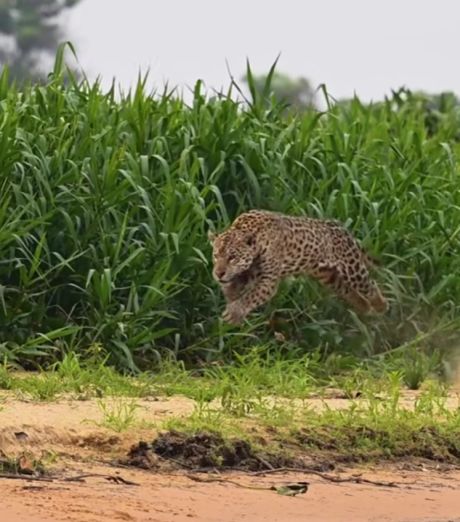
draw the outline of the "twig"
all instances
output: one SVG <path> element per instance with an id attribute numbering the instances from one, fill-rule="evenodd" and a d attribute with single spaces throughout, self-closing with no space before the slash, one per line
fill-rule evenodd
<path id="1" fill-rule="evenodd" d="M 202 483 L 212 483 L 214 482 L 231 484 L 241 488 L 247 489 L 258 490 L 265 490 L 269 491 L 274 489 L 273 486 L 269 487 L 265 486 L 252 486 L 244 485 L 238 482 L 234 481 L 230 479 L 213 477 L 215 478 L 203 478 L 193 475 L 187 473 L 184 476 L 194 481 Z"/>
<path id="2" fill-rule="evenodd" d="M 124 479 L 123 477 L 119 476 L 106 476 L 105 479 L 109 481 L 113 482 L 117 484 L 131 485 L 134 486 L 140 486 L 140 484 L 130 480 Z"/>
<path id="3" fill-rule="evenodd" d="M 197 482 L 204 483 L 210 483 L 214 482 L 231 484 L 244 489 L 263 491 L 274 491 L 284 495 L 295 496 L 300 493 L 306 493 L 309 486 L 309 482 L 302 482 L 278 486 L 274 485 L 270 486 L 253 486 L 239 483 L 233 480 L 220 477 L 210 478 L 205 479 L 197 476 L 196 475 L 186 474 L 185 477 Z"/>
<path id="4" fill-rule="evenodd" d="M 379 481 L 358 477 L 338 477 L 324 473 L 319 471 L 306 468 L 286 467 L 275 468 L 267 461 L 261 457 L 256 457 L 267 469 L 255 472 L 248 473 L 251 476 L 259 476 L 269 474 L 287 472 L 291 472 L 315 475 L 327 481 L 335 483 L 345 483 L 368 484 L 383 487 L 399 488 L 408 484 L 402 483 Z M 209 467 L 198 468 L 170 457 L 160 456 L 164 460 L 174 463 L 192 472 L 199 473 L 217 471 L 217 469 Z M 247 470 L 229 466 L 218 468 L 222 471 L 240 471 L 247 472 Z M 184 475 L 196 481 L 206 482 L 206 479 L 200 479 L 189 474 Z M 208 481 L 215 482 L 225 482 L 234 483 L 226 479 L 218 479 L 216 478 Z M 236 483 L 234 485 L 240 485 Z"/>
<path id="5" fill-rule="evenodd" d="M 140 484 L 123 478 L 121 476 L 92 473 L 83 474 L 75 476 L 59 478 L 60 477 L 39 477 L 28 475 L 16 474 L 0 473 L 0 479 L 9 479 L 30 481 L 49 482 L 84 482 L 84 479 L 92 477 L 99 477 L 117 484 L 139 486 Z"/>
<path id="6" fill-rule="evenodd" d="M 38 477 L 29 475 L 2 473 L 0 473 L 0 479 L 8 479 L 21 480 L 32 481 L 49 482 L 53 482 L 53 478 L 43 477 Z"/>
<path id="7" fill-rule="evenodd" d="M 398 488 L 405 483 L 397 483 L 393 481 L 390 482 L 373 480 L 360 477 L 338 477 L 315 470 L 291 467 L 281 467 L 272 469 L 259 471 L 250 473 L 251 476 L 259 476 L 269 474 L 287 472 L 291 472 L 307 474 L 318 476 L 324 480 L 335 483 L 355 483 L 360 484 L 364 483 L 382 487 Z"/>
<path id="8" fill-rule="evenodd" d="M 275 469 L 272 464 L 262 457 L 256 455 L 256 459 L 268 469 L 266 470 L 273 470 Z"/>
<path id="9" fill-rule="evenodd" d="M 98 477 L 103 478 L 106 480 L 114 482 L 114 483 L 128 485 L 139 486 L 140 484 L 123 478 L 123 477 L 116 475 L 110 475 L 95 473 L 87 473 L 79 475 L 76 476 L 66 477 L 60 480 L 67 482 L 83 482 L 87 478 Z"/>

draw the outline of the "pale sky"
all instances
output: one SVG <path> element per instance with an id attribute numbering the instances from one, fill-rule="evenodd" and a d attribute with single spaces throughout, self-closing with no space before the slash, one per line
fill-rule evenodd
<path id="1" fill-rule="evenodd" d="M 365 100 L 380 99 L 391 90 L 401 86 L 433 92 L 452 90 L 460 95 L 460 0 L 452 0 L 231 0 L 82 0 L 66 17 L 66 37 L 75 44 L 80 62 L 90 79 L 100 75 L 107 86 L 114 76 L 123 89 L 135 83 L 139 70 L 150 71 L 151 85 L 192 86 L 197 79 L 203 79 L 208 87 L 220 88 L 229 86 L 226 59 L 236 79 L 244 73 L 246 56 L 256 73 L 265 73 L 281 51 L 278 70 L 294 76 L 306 76 L 315 85 L 326 83 L 329 93 L 338 98 L 353 96 L 354 91 Z"/>

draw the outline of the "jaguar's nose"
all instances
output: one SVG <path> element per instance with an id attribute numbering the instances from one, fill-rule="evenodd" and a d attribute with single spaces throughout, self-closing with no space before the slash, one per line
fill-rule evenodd
<path id="1" fill-rule="evenodd" d="M 215 268 L 214 272 L 216 279 L 221 280 L 225 274 L 225 270 L 220 268 L 216 269 Z"/>

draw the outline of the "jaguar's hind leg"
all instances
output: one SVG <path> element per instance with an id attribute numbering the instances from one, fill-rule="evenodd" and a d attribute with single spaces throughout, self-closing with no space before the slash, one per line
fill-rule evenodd
<path id="1" fill-rule="evenodd" d="M 352 276 L 348 275 L 344 267 L 339 264 L 325 263 L 318 267 L 317 273 L 315 275 L 320 282 L 331 289 L 337 296 L 352 306 L 358 312 L 362 314 L 366 314 L 374 312 L 379 313 L 384 313 L 388 308 L 388 304 L 374 280 L 370 278 L 367 268 L 365 267 Z"/>

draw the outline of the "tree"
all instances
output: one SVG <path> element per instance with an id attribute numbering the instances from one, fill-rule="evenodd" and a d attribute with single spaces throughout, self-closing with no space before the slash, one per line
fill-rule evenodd
<path id="1" fill-rule="evenodd" d="M 79 0 L 0 0 L 0 66 L 9 65 L 11 76 L 19 81 L 29 79 L 40 80 L 45 76 L 41 67 L 44 58 L 48 55 L 52 55 L 56 50 L 61 36 L 61 32 L 58 22 L 58 16 L 64 11 L 74 6 Z"/>
<path id="2" fill-rule="evenodd" d="M 270 94 L 279 102 L 288 104 L 293 110 L 303 110 L 311 108 L 315 106 L 315 93 L 309 80 L 304 77 L 293 78 L 283 73 L 274 72 L 270 84 Z M 253 75 L 254 86 L 258 94 L 262 97 L 266 86 L 268 75 L 261 75 L 257 76 Z M 246 75 L 243 79 L 248 84 L 248 76 Z"/>

